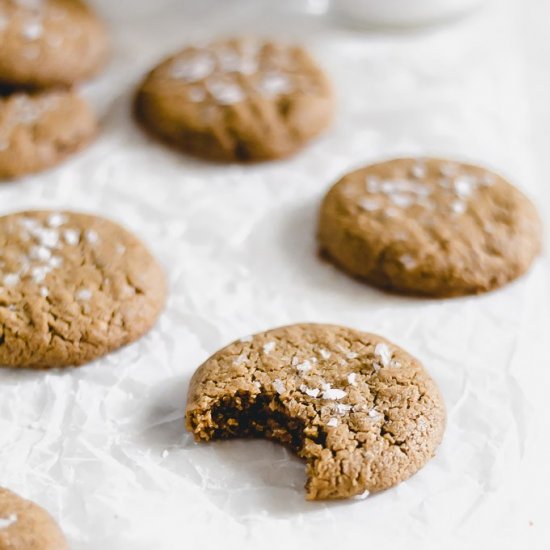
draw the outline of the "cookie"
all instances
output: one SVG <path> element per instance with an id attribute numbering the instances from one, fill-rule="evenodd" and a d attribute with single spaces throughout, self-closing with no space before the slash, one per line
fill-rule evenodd
<path id="1" fill-rule="evenodd" d="M 138 120 L 156 136 L 190 154 L 218 161 L 259 161 L 285 157 L 297 151 L 329 125 L 333 111 L 333 97 L 329 80 L 308 54 L 300 47 L 247 39 L 232 39 L 201 46 L 191 46 L 164 61 L 146 77 L 136 96 L 135 111 Z"/>
<path id="2" fill-rule="evenodd" d="M 0 0 L 0 81 L 23 87 L 44 87 L 69 85 L 90 77 L 102 67 L 107 57 L 108 43 L 106 31 L 103 24 L 87 6 L 79 0 Z"/>
<path id="3" fill-rule="evenodd" d="M 0 179 L 10 179 L 47 169 L 56 165 L 69 156 L 80 150 L 92 141 L 98 130 L 98 123 L 94 114 L 86 102 L 72 91 L 45 91 L 32 94 L 18 93 L 0 98 Z"/>
<path id="4" fill-rule="evenodd" d="M 139 240 L 117 224 L 100 217 L 69 212 L 29 211 L 0 217 L 0 365 L 7 367 L 62 367 L 86 363 L 139 338 L 153 326 L 165 302 L 165 281 L 161 268 Z"/>
<path id="5" fill-rule="evenodd" d="M 328 192 L 321 206 L 318 235 L 321 250 L 327 258 L 349 274 L 380 288 L 400 293 L 437 297 L 445 297 L 481 293 L 500 287 L 526 272 L 541 248 L 541 223 L 535 207 L 522 193 L 500 176 L 482 167 L 439 159 L 396 159 L 366 167 L 346 175 Z"/>
<path id="6" fill-rule="evenodd" d="M 444 404 L 436 385 L 416 359 L 395 345 L 378 336 L 343 327 L 317 324 L 298 324 L 268 331 L 233 343 L 215 354 L 197 370 L 191 381 L 186 410 L 187 427 L 198 441 L 243 437 L 264 437 L 286 445 L 307 462 L 307 499 L 312 500 L 349 498 L 387 489 L 410 477 L 432 457 L 442 437 L 445 425 Z"/>
<path id="7" fill-rule="evenodd" d="M 50 515 L 42 508 L 36 504 L 23 498 L 8 490 L 0 487 L 0 550 L 68 550 L 68 545 L 59 527 Z"/>

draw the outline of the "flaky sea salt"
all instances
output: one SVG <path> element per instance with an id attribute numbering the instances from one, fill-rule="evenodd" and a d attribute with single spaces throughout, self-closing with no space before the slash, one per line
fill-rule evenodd
<path id="1" fill-rule="evenodd" d="M 191 102 L 201 102 L 205 100 L 206 98 L 206 91 L 202 88 L 198 86 L 196 86 L 191 88 L 187 91 L 187 95 Z"/>
<path id="2" fill-rule="evenodd" d="M 338 419 L 333 417 L 326 423 L 327 426 L 332 427 L 336 427 L 340 424 L 339 423 Z"/>
<path id="3" fill-rule="evenodd" d="M 238 366 L 239 365 L 246 361 L 247 357 L 245 354 L 240 354 L 233 362 L 233 364 Z"/>
<path id="4" fill-rule="evenodd" d="M 409 207 L 415 202 L 412 198 L 407 195 L 403 194 L 393 194 L 389 196 L 392 203 L 399 207 L 404 209 Z"/>
<path id="5" fill-rule="evenodd" d="M 368 192 L 373 193 L 378 193 L 380 190 L 380 183 L 379 179 L 373 176 L 368 176 L 365 181 L 365 185 Z"/>
<path id="6" fill-rule="evenodd" d="M 212 74 L 215 68 L 215 59 L 209 52 L 199 51 L 190 57 L 181 59 L 177 59 L 172 63 L 170 71 L 172 78 L 189 82 L 196 82 L 205 78 Z"/>
<path id="7" fill-rule="evenodd" d="M 85 231 L 85 238 L 89 243 L 93 245 L 98 243 L 99 241 L 99 236 L 97 232 L 93 230 L 89 229 Z"/>
<path id="8" fill-rule="evenodd" d="M 445 177 L 454 177 L 458 172 L 458 167 L 457 165 L 453 163 L 448 162 L 443 164 L 442 164 L 439 169 L 440 174 Z"/>
<path id="9" fill-rule="evenodd" d="M 356 384 L 357 373 L 351 373 L 347 375 L 347 380 L 350 385 L 355 386 Z"/>
<path id="10" fill-rule="evenodd" d="M 78 244 L 80 239 L 80 234 L 79 230 L 73 229 L 67 229 L 63 231 L 63 237 L 66 243 L 69 245 L 73 246 Z"/>
<path id="11" fill-rule="evenodd" d="M 57 228 L 61 226 L 67 222 L 67 217 L 64 215 L 60 213 L 52 213 L 48 218 L 47 223 L 50 227 L 55 228 Z"/>
<path id="12" fill-rule="evenodd" d="M 40 38 L 43 34 L 43 27 L 40 21 L 28 21 L 22 26 L 21 30 L 21 34 L 25 39 L 30 40 L 36 40 Z"/>
<path id="13" fill-rule="evenodd" d="M 359 200 L 358 204 L 360 208 L 364 210 L 364 211 L 371 212 L 378 210 L 381 208 L 380 202 L 377 199 L 364 197 Z"/>
<path id="14" fill-rule="evenodd" d="M 383 366 L 386 367 L 390 364 L 392 357 L 392 353 L 387 344 L 382 342 L 375 345 L 374 354 L 379 357 Z"/>
<path id="15" fill-rule="evenodd" d="M 13 513 L 5 517 L 0 517 L 0 529 L 6 529 L 17 522 L 18 518 L 17 514 Z"/>
<path id="16" fill-rule="evenodd" d="M 90 300 L 92 296 L 92 292 L 88 289 L 81 289 L 76 292 L 75 296 L 77 300 L 82 301 L 86 301 Z"/>
<path id="17" fill-rule="evenodd" d="M 485 172 L 481 177 L 479 181 L 481 185 L 486 186 L 490 186 L 497 182 L 497 176 L 494 174 L 489 172 Z"/>
<path id="18" fill-rule="evenodd" d="M 244 91 L 238 83 L 219 79 L 215 80 L 211 80 L 209 79 L 206 84 L 208 90 L 216 102 L 221 105 L 229 105 L 238 103 L 243 101 L 246 99 L 246 95 Z"/>
<path id="19" fill-rule="evenodd" d="M 38 239 L 41 244 L 49 248 L 54 248 L 58 246 L 59 242 L 59 234 L 58 230 L 54 229 L 50 229 L 44 228 L 39 227 L 32 232 L 34 236 Z"/>
<path id="20" fill-rule="evenodd" d="M 327 360 L 331 357 L 331 353 L 327 350 L 323 348 L 320 348 L 319 351 L 320 356 L 325 360 Z"/>
<path id="21" fill-rule="evenodd" d="M 367 498 L 370 494 L 371 493 L 367 490 L 364 491 L 364 492 L 360 494 L 353 497 L 351 497 L 355 500 L 363 500 Z"/>
<path id="22" fill-rule="evenodd" d="M 343 390 L 335 388 L 330 388 L 325 390 L 324 390 L 322 395 L 323 399 L 328 400 L 338 400 L 344 398 L 347 394 L 348 393 Z"/>
<path id="23" fill-rule="evenodd" d="M 58 256 L 52 256 L 48 261 L 48 266 L 53 269 L 59 268 L 62 264 L 62 259 Z"/>
<path id="24" fill-rule="evenodd" d="M 20 282 L 20 277 L 18 274 L 12 273 L 14 274 L 8 274 L 4 276 L 3 280 L 3 284 L 8 287 L 12 287 L 16 285 Z"/>
<path id="25" fill-rule="evenodd" d="M 275 379 L 273 383 L 273 387 L 276 392 L 281 395 L 285 393 L 286 392 L 286 388 L 283 382 L 278 378 L 276 379 Z"/>
<path id="26" fill-rule="evenodd" d="M 252 335 L 247 335 L 249 336 L 245 336 L 239 339 L 239 342 L 244 343 L 248 343 L 252 342 L 253 338 Z"/>
<path id="27" fill-rule="evenodd" d="M 346 414 L 352 409 L 352 405 L 338 403 L 336 406 L 336 411 L 337 409 L 338 414 L 342 415 L 342 416 Z"/>
<path id="28" fill-rule="evenodd" d="M 269 354 L 270 353 L 275 349 L 276 345 L 277 344 L 273 341 L 269 341 L 271 342 L 267 342 L 263 347 L 263 351 L 265 354 Z"/>
<path id="29" fill-rule="evenodd" d="M 39 266 L 32 268 L 31 272 L 31 276 L 33 280 L 35 283 L 39 283 L 43 282 L 46 277 L 47 274 L 51 271 L 51 267 L 47 266 Z"/>
<path id="30" fill-rule="evenodd" d="M 454 201 L 451 205 L 451 209 L 454 213 L 458 214 L 462 214 L 466 211 L 467 207 L 467 206 L 464 202 L 460 201 Z"/>
<path id="31" fill-rule="evenodd" d="M 293 87 L 291 79 L 286 75 L 275 72 L 270 72 L 263 75 L 259 83 L 258 88 L 261 93 L 272 96 L 286 94 L 292 91 Z"/>
<path id="32" fill-rule="evenodd" d="M 45 261 L 49 260 L 51 257 L 51 250 L 44 246 L 35 246 L 30 249 L 29 256 L 32 260 Z"/>
<path id="33" fill-rule="evenodd" d="M 422 179 L 426 177 L 427 173 L 426 165 L 422 163 L 418 163 L 412 166 L 411 172 L 412 176 L 418 179 Z"/>
<path id="34" fill-rule="evenodd" d="M 459 196 L 464 198 L 470 196 L 474 190 L 476 184 L 473 178 L 466 176 L 457 177 L 454 181 L 454 190 Z"/>
<path id="35" fill-rule="evenodd" d="M 320 393 L 320 389 L 316 388 L 310 388 L 303 384 L 300 387 L 300 391 L 313 398 L 314 398 L 318 397 Z"/>
<path id="36" fill-rule="evenodd" d="M 47 297 L 49 296 L 49 292 L 47 288 L 45 287 L 41 287 L 40 290 L 40 295 L 43 297 Z"/>
<path id="37" fill-rule="evenodd" d="M 296 369 L 301 373 L 305 373 L 311 370 L 312 368 L 311 362 L 308 360 L 306 360 L 296 365 Z"/>
<path id="38" fill-rule="evenodd" d="M 408 270 L 414 269 L 417 265 L 417 261 L 410 255 L 409 254 L 405 254 L 399 257 L 399 259 L 400 263 Z"/>

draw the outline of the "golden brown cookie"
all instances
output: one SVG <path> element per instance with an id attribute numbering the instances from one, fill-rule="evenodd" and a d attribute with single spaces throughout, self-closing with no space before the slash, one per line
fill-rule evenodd
<path id="1" fill-rule="evenodd" d="M 0 0 L 0 82 L 26 87 L 42 87 L 68 85 L 90 77 L 102 67 L 107 57 L 108 43 L 106 31 L 102 23 L 90 9 L 80 0 Z"/>
<path id="2" fill-rule="evenodd" d="M 63 534 L 54 520 L 45 510 L 36 504 L 23 498 L 8 490 L 0 487 L 0 550 L 68 550 L 68 545 Z"/>
<path id="3" fill-rule="evenodd" d="M 72 91 L 45 91 L 31 94 L 17 93 L 0 98 L 0 179 L 9 179 L 44 170 L 57 164 L 89 143 L 95 136 L 98 130 L 98 122 L 87 103 Z"/>
<path id="4" fill-rule="evenodd" d="M 187 426 L 197 441 L 242 437 L 263 437 L 285 444 L 307 461 L 307 499 L 312 500 L 347 498 L 389 488 L 408 478 L 422 467 L 433 455 L 442 438 L 445 425 L 444 403 L 435 384 L 418 361 L 400 348 L 378 336 L 339 326 L 311 324 L 301 324 L 275 329 L 237 341 L 217 352 L 197 370 L 191 381 L 186 412 Z"/>
<path id="5" fill-rule="evenodd" d="M 149 73 L 138 91 L 135 104 L 136 116 L 146 128 L 162 139 L 189 153 L 205 158 L 222 161 L 256 161 L 280 158 L 294 153 L 329 125 L 333 112 L 333 95 L 327 78 L 312 59 L 302 48 L 249 39 L 233 39 L 213 43 L 205 46 L 192 46 L 167 59 Z"/>
<path id="6" fill-rule="evenodd" d="M 318 235 L 322 252 L 333 262 L 348 273 L 380 288 L 408 294 L 442 297 L 481 293 L 501 286 L 526 272 L 539 252 L 541 245 L 541 223 L 535 207 L 523 194 L 500 176 L 479 166 L 437 159 L 396 159 L 369 166 L 344 176 L 327 194 L 321 207 Z"/>
<path id="7" fill-rule="evenodd" d="M 59 367 L 83 364 L 138 339 L 152 327 L 163 308 L 166 293 L 164 276 L 159 265 L 140 241 L 119 225 L 99 217 L 69 212 L 31 211 L 0 217 L 0 365 L 7 367 Z"/>

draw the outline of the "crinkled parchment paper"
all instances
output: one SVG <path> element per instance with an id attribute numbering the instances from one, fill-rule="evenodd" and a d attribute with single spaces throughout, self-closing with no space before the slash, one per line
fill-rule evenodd
<path id="1" fill-rule="evenodd" d="M 0 187 L 1 213 L 30 207 L 71 208 L 103 214 L 125 224 L 144 239 L 167 270 L 171 292 L 168 306 L 156 328 L 140 342 L 81 369 L 45 372 L 0 371 L 0 482 L 46 506 L 61 522 L 74 550 L 175 550 L 185 548 L 338 548 L 360 545 L 369 548 L 548 548 L 549 428 L 548 302 L 549 270 L 544 258 L 520 281 L 489 295 L 446 301 L 416 300 L 388 296 L 355 282 L 318 259 L 314 239 L 317 208 L 322 194 L 342 173 L 369 161 L 396 154 L 439 154 L 479 161 L 502 171 L 541 204 L 548 196 L 531 147 L 535 118 L 529 106 L 520 15 L 503 0 L 474 17 L 422 33 L 364 33 L 320 20 L 280 14 L 280 2 L 251 1 L 103 0 L 97 4 L 112 23 L 114 57 L 107 71 L 83 90 L 102 115 L 103 132 L 94 146 L 56 170 Z M 359 502 L 308 503 L 303 500 L 304 465 L 278 445 L 260 441 L 195 445 L 184 429 L 183 414 L 188 381 L 195 368 L 219 347 L 242 335 L 299 320 L 338 323 L 384 334 L 419 357 L 441 386 L 448 409 L 448 430 L 438 454 L 421 472 L 396 488 Z M 148 67 L 167 52 L 189 41 L 242 30 L 301 40 L 311 48 L 333 78 L 339 97 L 338 117 L 331 131 L 296 157 L 286 161 L 253 166 L 213 166 L 181 156 L 148 139 L 131 121 L 130 101 L 134 85 Z"/>

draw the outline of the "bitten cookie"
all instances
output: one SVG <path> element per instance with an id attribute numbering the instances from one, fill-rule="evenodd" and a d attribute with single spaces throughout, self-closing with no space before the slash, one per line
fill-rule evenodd
<path id="1" fill-rule="evenodd" d="M 7 367 L 62 367 L 86 363 L 139 338 L 151 328 L 160 313 L 165 301 L 165 281 L 161 268 L 140 241 L 119 225 L 99 217 L 68 212 L 30 211 L 0 217 L 0 365 Z"/>
<path id="2" fill-rule="evenodd" d="M 0 0 L 0 81 L 22 87 L 42 87 L 68 85 L 90 77 L 100 69 L 107 57 L 108 41 L 104 26 L 91 10 L 80 0 Z"/>
<path id="3" fill-rule="evenodd" d="M 500 176 L 478 166 L 438 159 L 396 159 L 366 167 L 346 175 L 328 192 L 321 206 L 318 236 L 322 252 L 333 262 L 348 273 L 380 288 L 407 294 L 444 297 L 479 293 L 495 289 L 518 277 L 528 270 L 541 247 L 541 223 L 535 207 L 523 194 Z"/>
<path id="4" fill-rule="evenodd" d="M 219 161 L 258 161 L 285 157 L 297 151 L 309 140 L 321 133 L 329 125 L 333 112 L 333 98 L 329 80 L 303 48 L 249 39 L 233 39 L 202 46 L 189 47 L 164 61 L 148 75 L 138 91 L 135 104 L 136 116 L 145 127 L 162 139 L 191 154 Z"/>
<path id="5" fill-rule="evenodd" d="M 422 467 L 433 455 L 442 438 L 445 425 L 444 405 L 437 387 L 418 361 L 397 346 L 378 336 L 338 326 L 310 324 L 301 324 L 271 330 L 233 343 L 215 354 L 198 369 L 191 381 L 186 412 L 187 426 L 198 441 L 239 437 L 264 437 L 287 445 L 307 462 L 307 499 L 312 500 L 347 498 L 389 488 L 408 478 Z"/>
<path id="6" fill-rule="evenodd" d="M 24 499 L 9 490 L 0 487 L 0 550 L 68 550 L 68 545 L 63 534 L 51 516 L 43 508 L 32 502 Z"/>
<path id="7" fill-rule="evenodd" d="M 8 96 L 0 97 L 0 179 L 9 179 L 40 171 L 56 165 L 88 144 L 95 136 L 98 130 L 98 122 L 87 103 L 72 91 L 46 91 L 33 94 L 17 93 Z"/>

